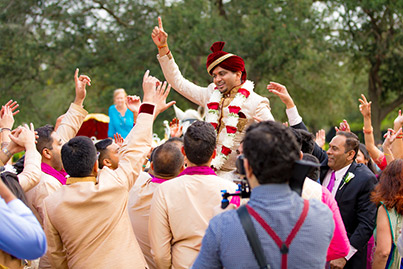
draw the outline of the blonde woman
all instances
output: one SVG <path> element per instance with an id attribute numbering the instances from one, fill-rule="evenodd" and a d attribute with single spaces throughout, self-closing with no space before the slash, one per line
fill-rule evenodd
<path id="1" fill-rule="evenodd" d="M 126 137 L 132 128 L 134 123 L 134 116 L 133 112 L 129 110 L 126 104 L 126 100 L 127 94 L 124 89 L 121 88 L 114 91 L 114 105 L 109 106 L 109 116 L 110 120 L 108 130 L 108 137 L 113 138 L 116 133 L 120 134 L 123 138 L 127 138 Z"/>

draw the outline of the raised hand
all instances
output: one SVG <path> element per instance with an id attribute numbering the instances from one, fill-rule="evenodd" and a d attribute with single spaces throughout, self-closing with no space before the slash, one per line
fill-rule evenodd
<path id="1" fill-rule="evenodd" d="M 148 70 L 147 70 L 144 75 L 143 78 L 143 82 L 142 86 L 144 94 L 143 97 L 143 103 L 146 102 L 154 103 L 154 98 L 157 85 L 157 84 L 161 83 L 154 77 L 149 75 L 150 71 Z"/>
<path id="2" fill-rule="evenodd" d="M 164 31 L 161 18 L 159 15 L 158 20 L 158 28 L 156 25 L 154 28 L 151 35 L 152 39 L 153 40 L 155 44 L 159 49 L 167 46 L 167 42 L 168 34 Z"/>
<path id="3" fill-rule="evenodd" d="M 171 87 L 165 80 L 163 84 L 159 83 L 159 84 L 156 89 L 156 93 L 154 101 L 156 106 L 157 111 L 156 115 L 164 111 L 176 103 L 176 101 L 172 101 L 167 104 L 166 101 L 167 97 L 169 94 Z"/>
<path id="4" fill-rule="evenodd" d="M 326 134 L 324 129 L 322 129 L 317 132 L 316 131 L 316 136 L 315 141 L 319 147 L 323 148 L 323 147 L 325 144 Z"/>
<path id="5" fill-rule="evenodd" d="M 402 128 L 401 128 L 396 132 L 392 129 L 389 128 L 387 133 L 384 136 L 385 140 L 383 144 L 383 148 L 388 147 L 390 147 L 396 139 L 402 139 L 403 133 Z"/>
<path id="6" fill-rule="evenodd" d="M 13 143 L 21 147 L 23 147 L 27 150 L 30 149 L 35 148 L 36 134 L 34 128 L 34 126 L 31 122 L 29 128 L 27 124 L 23 125 L 25 126 L 20 126 L 16 132 L 14 132 L 9 136 L 12 142 L 10 145 Z"/>
<path id="7" fill-rule="evenodd" d="M 137 115 L 139 111 L 140 105 L 141 107 L 141 101 L 140 97 L 135 95 L 133 96 L 129 95 L 128 97 L 127 95 L 126 104 L 127 108 L 135 114 L 133 115 Z"/>
<path id="8" fill-rule="evenodd" d="M 366 98 L 362 93 L 361 96 L 362 99 L 359 99 L 359 101 L 361 104 L 359 105 L 359 109 L 364 118 L 366 117 L 369 118 L 371 117 L 371 103 L 373 102 L 368 102 Z"/>
<path id="9" fill-rule="evenodd" d="M 351 132 L 350 126 L 349 125 L 347 121 L 348 120 L 344 120 L 340 123 L 339 127 L 336 126 L 335 128 L 336 132 L 340 131 Z"/>
<path id="10" fill-rule="evenodd" d="M 16 102 L 18 101 L 9 100 L 3 107 L 2 105 L 2 109 L 0 111 L 0 117 L 2 117 L 4 113 L 4 109 L 5 107 L 9 107 L 13 113 L 13 116 L 20 112 L 19 110 L 15 111 L 19 106 L 20 105 Z"/>
<path id="11" fill-rule="evenodd" d="M 83 102 L 86 96 L 86 85 L 91 86 L 91 80 L 88 76 L 84 75 L 82 75 L 78 76 L 79 72 L 79 71 L 78 67 L 75 72 L 74 81 L 75 79 L 75 88 L 76 96 L 74 102 L 76 104 L 82 106 L 83 104 Z"/>
<path id="12" fill-rule="evenodd" d="M 174 118 L 169 124 L 170 137 L 181 137 L 183 133 L 183 126 L 181 126 L 179 120 L 176 118 Z"/>
<path id="13" fill-rule="evenodd" d="M 395 128 L 396 126 L 401 127 L 403 126 L 403 117 L 402 112 L 403 111 L 399 110 L 398 115 L 394 121 Z"/>
<path id="14" fill-rule="evenodd" d="M 124 140 L 122 136 L 118 133 L 114 134 L 114 142 L 120 147 L 122 147 Z"/>
<path id="15" fill-rule="evenodd" d="M 267 89 L 272 93 L 279 97 L 282 102 L 286 105 L 287 109 L 290 108 L 294 107 L 295 105 L 285 86 L 275 82 L 269 82 L 271 83 L 267 85 Z"/>
<path id="16" fill-rule="evenodd" d="M 1 114 L 0 121 L 0 128 L 4 128 L 9 129 L 10 132 L 13 126 L 14 122 L 14 120 L 13 113 L 11 107 L 7 105 L 2 107 L 2 111 L 5 111 Z"/>

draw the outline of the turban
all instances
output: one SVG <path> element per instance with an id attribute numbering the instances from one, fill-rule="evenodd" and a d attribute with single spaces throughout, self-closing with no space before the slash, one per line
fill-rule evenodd
<path id="1" fill-rule="evenodd" d="M 219 66 L 227 70 L 234 72 L 241 71 L 242 75 L 241 80 L 244 82 L 246 79 L 246 73 L 244 61 L 242 58 L 236 55 L 226 52 L 222 50 L 226 42 L 219 41 L 214 43 L 209 49 L 213 52 L 208 55 L 206 64 L 207 70 L 210 75 L 215 67 Z"/>

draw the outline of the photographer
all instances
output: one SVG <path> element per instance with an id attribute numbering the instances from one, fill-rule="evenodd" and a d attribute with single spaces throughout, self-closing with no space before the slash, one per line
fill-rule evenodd
<path id="1" fill-rule="evenodd" d="M 243 148 L 245 157 L 244 164 L 249 184 L 252 189 L 250 200 L 246 207 L 242 207 L 236 211 L 231 210 L 218 215 L 211 220 L 209 226 L 203 239 L 200 253 L 192 268 L 259 268 L 263 267 L 278 268 L 291 268 L 324 268 L 326 260 L 326 253 L 333 234 L 334 225 L 331 212 L 324 204 L 315 200 L 308 201 L 303 199 L 295 192 L 291 190 L 288 183 L 291 177 L 294 164 L 300 158 L 299 151 L 295 138 L 288 128 L 276 122 L 263 122 L 248 128 L 244 141 Z M 251 232 L 255 231 L 255 237 L 246 234 L 238 214 L 245 216 L 245 210 L 252 223 L 246 231 Z M 252 250 L 251 244 L 260 244 L 263 251 L 259 256 L 258 251 Z M 271 233 L 266 232 L 271 229 Z"/>

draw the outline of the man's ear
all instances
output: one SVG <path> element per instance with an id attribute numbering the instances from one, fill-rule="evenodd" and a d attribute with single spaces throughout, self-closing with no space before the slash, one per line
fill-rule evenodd
<path id="1" fill-rule="evenodd" d="M 213 153 L 211 157 L 213 157 L 210 159 L 214 159 L 216 157 L 217 153 L 217 149 L 215 148 Z"/>
<path id="2" fill-rule="evenodd" d="M 154 166 L 152 161 L 150 164 L 151 171 L 152 169 L 154 172 Z"/>
<path id="3" fill-rule="evenodd" d="M 112 164 L 110 160 L 106 158 L 102 160 L 103 167 L 104 166 L 105 166 L 109 168 L 111 168 Z"/>
<path id="4" fill-rule="evenodd" d="M 303 152 L 301 150 L 299 156 L 300 154 L 300 160 L 304 159 L 303 158 Z"/>
<path id="5" fill-rule="evenodd" d="M 93 167 L 92 171 L 92 175 L 97 176 L 98 170 L 99 170 L 98 166 L 99 166 L 98 160 L 97 159 Z"/>
<path id="6" fill-rule="evenodd" d="M 347 154 L 349 154 L 347 156 L 347 160 L 352 161 L 355 155 L 356 154 L 354 150 L 350 150 Z"/>
<path id="7" fill-rule="evenodd" d="M 181 153 L 185 156 L 186 156 L 185 149 L 184 151 L 184 146 L 182 146 L 181 149 Z"/>
<path id="8" fill-rule="evenodd" d="M 248 179 L 252 177 L 253 173 L 253 169 L 252 168 L 249 164 L 248 160 L 245 158 L 243 159 L 245 171 L 246 176 Z"/>
<path id="9" fill-rule="evenodd" d="M 52 158 L 52 154 L 51 150 L 47 149 L 49 148 L 44 148 L 42 151 L 42 157 L 49 160 Z"/>

